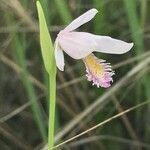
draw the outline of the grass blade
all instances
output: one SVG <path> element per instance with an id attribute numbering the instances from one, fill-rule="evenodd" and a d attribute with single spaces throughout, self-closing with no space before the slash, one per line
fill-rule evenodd
<path id="1" fill-rule="evenodd" d="M 144 50 L 143 35 L 142 31 L 138 17 L 137 13 L 136 12 L 136 1 L 134 0 L 124 0 L 126 10 L 128 18 L 128 21 L 131 29 L 133 40 L 135 44 L 136 52 L 137 55 L 141 54 Z"/>
<path id="2" fill-rule="evenodd" d="M 104 9 L 104 0 L 94 0 L 94 4 L 95 8 L 99 10 L 100 12 L 97 16 L 94 22 L 94 32 L 97 34 L 101 34 L 105 33 L 105 29 L 107 28 L 104 28 L 106 23 L 105 22 L 105 18 L 104 14 L 105 16 Z"/>
<path id="3" fill-rule="evenodd" d="M 65 0 L 61 0 L 61 3 L 60 0 L 54 0 L 58 11 L 62 20 L 65 25 L 72 21 L 72 16 L 68 8 L 67 4 Z"/>
<path id="4" fill-rule="evenodd" d="M 25 61 L 25 55 L 23 51 L 23 46 L 22 48 L 21 43 L 19 39 L 16 34 L 14 42 L 15 44 L 16 53 L 16 57 L 22 69 L 21 78 L 24 86 L 27 92 L 28 97 L 31 102 L 32 105 L 31 106 L 35 119 L 39 128 L 41 134 L 44 141 L 46 141 L 47 138 L 46 133 L 46 129 L 43 123 L 44 121 L 41 109 L 37 101 L 36 95 L 34 89 L 33 85 L 32 84 L 28 79 L 28 72 L 26 68 Z"/>

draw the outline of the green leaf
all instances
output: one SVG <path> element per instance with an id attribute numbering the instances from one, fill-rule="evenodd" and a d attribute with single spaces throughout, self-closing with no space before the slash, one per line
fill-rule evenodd
<path id="1" fill-rule="evenodd" d="M 38 13 L 39 21 L 40 37 L 40 41 L 42 54 L 45 67 L 47 72 L 50 74 L 53 72 L 53 66 L 55 66 L 55 62 L 54 58 L 55 60 L 54 54 L 54 50 L 51 38 L 49 32 L 45 18 L 43 10 L 41 5 L 39 1 L 36 2 Z"/>

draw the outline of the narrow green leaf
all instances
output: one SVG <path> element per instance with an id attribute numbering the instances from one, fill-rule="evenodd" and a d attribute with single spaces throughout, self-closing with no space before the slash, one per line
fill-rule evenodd
<path id="1" fill-rule="evenodd" d="M 48 29 L 45 18 L 42 7 L 39 1 L 36 2 L 38 13 L 39 21 L 40 37 L 40 41 L 42 53 L 44 63 L 46 70 L 49 74 L 51 74 L 53 69 L 52 69 L 54 65 L 53 63 L 55 63 L 54 58 L 55 58 L 54 55 L 54 50 L 50 35 Z"/>
<path id="2" fill-rule="evenodd" d="M 17 35 L 16 36 L 15 34 L 14 39 L 13 45 L 15 50 L 16 61 L 17 59 L 20 66 L 22 69 L 21 76 L 21 80 L 25 89 L 27 93 L 27 95 L 31 103 L 31 108 L 33 112 L 34 117 L 37 124 L 40 132 L 43 139 L 43 141 L 47 141 L 46 132 L 46 128 L 44 122 L 43 124 L 44 118 L 44 117 L 42 113 L 42 110 L 39 103 L 38 104 L 37 97 L 35 91 L 35 90 L 32 83 L 30 82 L 29 77 L 29 73 L 26 67 L 25 57 L 24 46 L 21 44 L 24 42 L 21 42 L 20 37 Z"/>
<path id="3" fill-rule="evenodd" d="M 72 21 L 72 16 L 67 6 L 67 4 L 65 0 L 60 0 L 62 1 L 58 0 L 54 0 L 56 4 L 56 6 L 61 18 L 65 25 Z"/>
<path id="4" fill-rule="evenodd" d="M 128 17 L 129 24 L 131 29 L 132 35 L 135 45 L 136 55 L 138 55 L 144 53 L 144 48 L 145 50 L 144 43 L 144 36 L 143 29 L 145 22 L 145 11 L 146 5 L 145 1 L 142 1 L 143 5 L 141 19 L 140 18 L 138 13 L 137 12 L 137 1 L 135 0 L 124 0 L 126 10 Z M 142 92 L 143 87 L 144 87 L 145 97 L 149 98 L 150 94 L 149 95 L 150 81 L 149 76 L 146 74 L 145 74 L 142 80 L 142 82 L 138 82 L 137 91 L 137 103 L 140 103 L 139 99 L 141 98 L 139 97 L 143 97 Z M 136 114 L 136 120 L 137 124 L 140 124 L 141 110 L 139 109 Z M 142 22 L 140 24 L 140 20 L 144 22 Z M 137 128 L 140 128 L 140 126 L 137 126 Z"/>
<path id="5" fill-rule="evenodd" d="M 100 0 L 94 0 L 93 3 L 94 3 L 94 7 L 100 11 L 99 15 L 97 15 L 95 20 L 94 21 L 94 32 L 97 34 L 104 34 L 106 31 L 106 27 L 105 29 L 106 24 L 105 19 L 104 4 L 105 1 L 103 0 L 98 1 Z"/>
<path id="6" fill-rule="evenodd" d="M 49 99 L 50 97 L 49 110 L 49 117 L 48 134 L 48 142 L 49 150 L 54 144 L 54 138 L 55 120 L 55 113 L 56 95 L 56 66 L 54 54 L 54 50 L 50 35 L 48 31 L 48 30 L 45 18 L 42 7 L 39 1 L 36 2 L 36 3 L 38 11 L 39 20 L 40 32 L 40 39 L 42 54 L 44 62 L 45 67 L 47 71 L 49 74 L 49 84 L 50 90 L 49 95 L 50 93 Z"/>
<path id="7" fill-rule="evenodd" d="M 126 10 L 128 18 L 129 24 L 131 29 L 132 35 L 135 45 L 136 49 L 136 53 L 137 55 L 141 54 L 144 50 L 143 37 L 142 29 L 141 28 L 139 19 L 136 8 L 136 1 L 134 0 L 124 0 Z"/>

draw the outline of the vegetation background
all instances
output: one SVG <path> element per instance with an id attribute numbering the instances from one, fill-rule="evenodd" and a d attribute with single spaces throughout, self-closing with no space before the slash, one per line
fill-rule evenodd
<path id="1" fill-rule="evenodd" d="M 108 35 L 129 42 L 133 41 L 135 45 L 131 51 L 123 55 L 117 55 L 95 54 L 100 58 L 105 59 L 112 64 L 116 72 L 112 88 L 106 89 L 93 87 L 85 78 L 85 68 L 82 61 L 76 61 L 66 55 L 65 56 L 66 67 L 64 72 L 58 71 L 57 78 L 56 135 L 56 141 L 59 143 L 74 136 L 79 133 L 101 122 L 110 117 L 138 104 L 150 99 L 150 76 L 149 72 L 150 58 L 150 0 L 40 0 L 44 9 L 50 32 L 54 41 L 58 32 L 74 19 L 90 8 L 96 7 L 99 11 L 94 20 L 80 28 L 83 31 L 104 35 Z M 0 0 L 0 93 L 0 150 L 44 150 L 47 138 L 48 108 L 48 81 L 47 74 L 43 66 L 39 42 L 38 21 L 35 0 Z M 146 105 L 122 116 L 99 128 L 90 132 L 83 136 L 59 148 L 61 149 L 68 150 L 124 150 L 128 149 L 133 150 L 146 150 L 150 149 L 150 105 Z"/>

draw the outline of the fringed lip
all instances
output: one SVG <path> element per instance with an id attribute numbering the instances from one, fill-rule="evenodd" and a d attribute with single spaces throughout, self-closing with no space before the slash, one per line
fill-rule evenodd
<path id="1" fill-rule="evenodd" d="M 111 86 L 111 84 L 113 81 L 112 75 L 113 76 L 115 74 L 111 67 L 110 63 L 106 63 L 106 61 L 101 59 L 99 59 L 93 54 L 88 55 L 86 58 L 83 59 L 83 60 L 85 64 L 86 68 L 86 72 L 87 80 L 93 82 L 92 85 L 96 85 L 98 88 L 101 87 L 107 88 Z"/>

